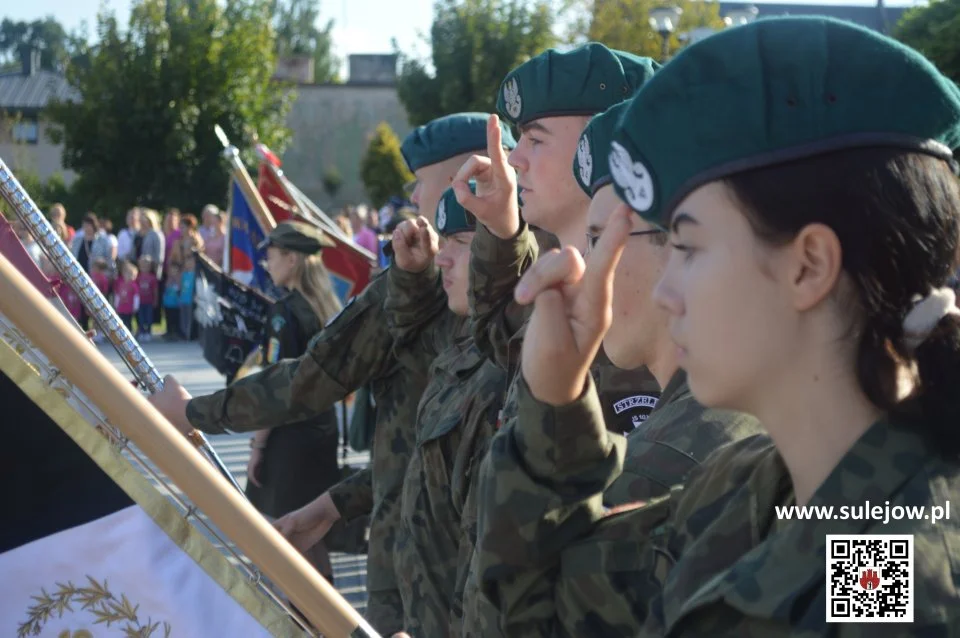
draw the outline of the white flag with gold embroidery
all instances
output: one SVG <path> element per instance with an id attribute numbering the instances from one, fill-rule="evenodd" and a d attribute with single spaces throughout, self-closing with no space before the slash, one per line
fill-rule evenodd
<path id="1" fill-rule="evenodd" d="M 220 553 L 92 424 L 102 424 L 102 417 L 66 379 L 49 379 L 49 363 L 6 318 L 0 315 L 0 403 L 3 407 L 0 475 L 6 479 L 0 495 L 0 637 L 50 636 L 55 638 L 150 637 L 217 637 L 302 636 L 303 631 Z"/>
<path id="2" fill-rule="evenodd" d="M 72 406 L 61 386 L 56 392 L 15 350 L 16 331 L 0 317 L 0 399 L 4 412 L 0 466 L 7 479 L 0 500 L 3 522 L 0 532 L 0 637 L 49 636 L 59 638 L 118 636 L 190 637 L 296 635 L 300 633 L 287 617 L 277 611 L 141 474 Z"/>

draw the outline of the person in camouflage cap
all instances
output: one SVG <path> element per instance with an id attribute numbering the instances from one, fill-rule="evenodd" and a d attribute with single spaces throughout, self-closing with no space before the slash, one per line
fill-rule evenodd
<path id="1" fill-rule="evenodd" d="M 960 309 L 945 282 L 956 266 L 960 247 L 960 186 L 954 154 L 960 145 L 960 90 L 917 52 L 867 29 L 827 18 L 767 19 L 716 34 L 679 53 L 630 103 L 614 133 L 610 156 L 616 193 L 626 204 L 615 212 L 586 265 L 571 252 L 526 274 L 517 296 L 536 303 L 522 357 L 523 391 L 517 445 L 490 448 L 500 463 L 535 432 L 554 432 L 554 444 L 544 452 L 524 450 L 524 458 L 566 498 L 558 506 L 593 525 L 541 517 L 548 544 L 526 570 L 496 538 L 512 522 L 494 498 L 483 503 L 479 544 L 501 554 L 484 560 L 483 587 L 523 635 L 681 636 L 954 635 L 960 624 L 960 574 L 952 548 L 960 546 L 960 530 L 944 509 L 960 492 L 960 396 Z M 755 414 L 769 432 L 723 446 L 666 496 L 608 512 L 602 506 L 603 491 L 622 469 L 622 452 L 609 444 L 587 369 L 610 322 L 615 270 L 635 216 L 670 230 L 672 250 L 654 295 L 670 316 L 670 329 L 695 398 L 704 405 Z M 568 573 L 541 615 L 542 601 L 516 597 L 516 583 L 539 574 L 546 561 Z M 509 474 L 483 476 L 481 492 L 492 497 Z M 878 616 L 901 625 L 875 625 Z"/>
<path id="2" fill-rule="evenodd" d="M 467 322 L 451 345 L 438 344 L 419 313 L 422 291 L 430 289 L 439 269 L 450 310 L 463 318 L 469 315 L 468 299 L 470 244 L 475 228 L 475 218 L 459 204 L 449 188 L 439 202 L 435 226 L 442 240 L 438 253 L 431 227 L 423 219 L 402 224 L 393 235 L 397 261 L 389 277 L 388 303 L 391 325 L 397 344 L 432 360 L 428 383 L 418 408 L 416 444 L 403 483 L 400 526 L 394 557 L 399 589 L 404 602 L 405 630 L 413 637 L 459 636 L 465 579 L 476 538 L 476 501 L 473 478 L 495 431 L 506 383 L 505 372 L 482 354 L 475 345 Z"/>
<path id="3" fill-rule="evenodd" d="M 398 525 L 400 488 L 413 444 L 416 409 L 426 384 L 428 369 L 420 360 L 398 359 L 386 319 L 387 277 L 382 273 L 312 340 L 307 352 L 297 359 L 281 361 L 212 395 L 193 398 L 172 376 L 166 379 L 164 390 L 149 399 L 175 425 L 185 432 L 193 428 L 212 434 L 277 427 L 318 414 L 362 386 L 370 383 L 377 410 L 370 469 L 352 474 L 308 506 L 277 520 L 276 525 L 295 546 L 304 551 L 323 538 L 335 523 L 347 523 L 366 515 L 371 515 L 367 571 L 367 619 L 381 633 L 397 632 L 403 625 L 403 611 L 393 566 L 393 549 Z M 463 113 L 440 118 L 416 129 L 405 138 L 400 151 L 418 180 L 411 199 L 431 216 L 444 189 L 448 187 L 459 166 L 472 154 L 485 150 L 487 114 Z M 453 335 L 459 319 L 447 310 L 445 297 L 434 295 L 419 308 L 423 320 L 434 319 L 440 330 Z M 504 131 L 502 142 L 508 150 L 514 146 L 509 131 Z"/>

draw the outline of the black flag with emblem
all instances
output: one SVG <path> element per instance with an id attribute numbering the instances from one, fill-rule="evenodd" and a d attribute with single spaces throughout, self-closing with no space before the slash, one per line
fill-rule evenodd
<path id="1" fill-rule="evenodd" d="M 274 301 L 259 291 L 243 284 L 225 274 L 213 261 L 198 252 L 197 257 L 195 304 L 196 317 L 202 328 L 200 339 L 202 343 L 204 359 L 230 380 L 235 376 L 250 353 L 261 345 L 266 328 L 265 319 Z"/>

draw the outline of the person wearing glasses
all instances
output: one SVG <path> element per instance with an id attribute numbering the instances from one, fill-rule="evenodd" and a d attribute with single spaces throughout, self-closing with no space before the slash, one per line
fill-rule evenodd
<path id="1" fill-rule="evenodd" d="M 634 222 L 616 273 L 612 306 L 613 322 L 604 339 L 604 349 L 613 364 L 624 370 L 646 366 L 663 389 L 656 406 L 643 424 L 626 434 L 623 473 L 604 491 L 604 503 L 611 507 L 664 495 L 672 486 L 682 483 L 688 473 L 721 445 L 758 433 L 761 427 L 755 419 L 742 413 L 707 408 L 695 400 L 688 385 L 686 373 L 678 366 L 678 352 L 670 336 L 667 312 L 653 300 L 653 288 L 669 257 L 668 233 L 662 228 L 638 218 Z M 624 102 L 595 117 L 581 136 L 572 170 L 581 189 L 591 198 L 584 257 L 587 261 L 609 218 L 620 202 L 614 190 L 612 172 L 622 172 L 626 167 L 621 155 L 609 151 L 615 126 L 629 103 Z M 618 446 L 625 444 L 619 437 L 611 437 Z"/>

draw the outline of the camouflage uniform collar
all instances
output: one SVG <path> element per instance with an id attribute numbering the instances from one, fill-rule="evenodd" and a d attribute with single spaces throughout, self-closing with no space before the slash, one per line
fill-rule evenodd
<path id="1" fill-rule="evenodd" d="M 471 334 L 464 336 L 458 328 L 453 344 L 439 354 L 432 364 L 434 374 L 452 375 L 461 380 L 473 374 L 488 358 L 479 350 Z M 469 322 L 464 322 L 466 327 L 469 328 Z"/>
<path id="2" fill-rule="evenodd" d="M 671 377 L 666 386 L 662 391 L 655 407 L 651 412 L 651 416 L 658 411 L 670 404 L 680 400 L 691 393 L 687 381 L 687 373 L 682 369 L 678 368 Z"/>
<path id="3" fill-rule="evenodd" d="M 760 530 L 766 530 L 764 539 L 727 569 L 717 574 L 688 599 L 673 621 L 677 621 L 693 609 L 721 600 L 727 605 L 750 617 L 774 619 L 795 628 L 823 624 L 825 602 L 824 588 L 827 534 L 859 534 L 877 523 L 870 520 L 800 520 L 791 522 L 778 532 L 772 531 L 775 513 L 770 504 L 759 503 L 751 496 L 751 519 L 757 516 Z M 872 505 L 895 500 L 896 496 L 934 454 L 915 431 L 882 420 L 872 426 L 854 445 L 813 496 L 807 506 L 862 506 L 868 499 Z M 782 480 L 789 485 L 789 479 L 779 454 L 773 454 L 778 462 L 772 465 L 782 475 L 764 477 L 772 486 Z M 792 488 L 774 504 L 781 505 L 793 500 Z M 807 558 L 798 561 L 798 554 Z"/>

